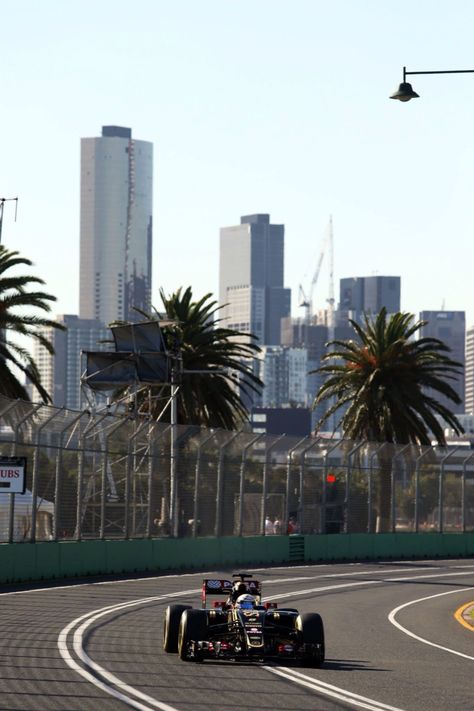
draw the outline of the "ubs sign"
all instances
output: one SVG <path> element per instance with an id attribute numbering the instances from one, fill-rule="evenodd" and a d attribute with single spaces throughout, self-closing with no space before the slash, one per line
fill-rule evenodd
<path id="1" fill-rule="evenodd" d="M 24 494 L 26 489 L 26 467 L 27 461 L 26 457 L 0 457 L 0 493 L 15 493 Z"/>

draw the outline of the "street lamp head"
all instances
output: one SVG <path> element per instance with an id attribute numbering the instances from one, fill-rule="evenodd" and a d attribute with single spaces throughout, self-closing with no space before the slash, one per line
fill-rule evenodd
<path id="1" fill-rule="evenodd" d="M 419 98 L 419 96 L 413 89 L 411 84 L 406 82 L 402 82 L 399 86 L 397 90 L 389 97 L 392 99 L 396 99 L 403 102 L 407 102 L 413 98 Z"/>

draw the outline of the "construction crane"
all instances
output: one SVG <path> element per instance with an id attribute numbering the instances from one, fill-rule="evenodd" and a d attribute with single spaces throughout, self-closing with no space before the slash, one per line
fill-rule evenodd
<path id="1" fill-rule="evenodd" d="M 305 324 L 310 325 L 314 314 L 313 305 L 313 294 L 320 275 L 321 268 L 326 252 L 329 252 L 329 293 L 327 301 L 328 303 L 328 326 L 334 327 L 334 306 L 335 302 L 334 295 L 333 270 L 333 263 L 334 259 L 333 252 L 333 237 L 332 216 L 330 216 L 329 224 L 323 240 L 315 271 L 312 278 L 307 294 L 300 283 L 298 295 L 299 306 L 305 309 L 305 313 L 304 320 Z"/>
<path id="2" fill-rule="evenodd" d="M 334 284 L 334 252 L 333 229 L 332 215 L 330 215 L 327 234 L 329 257 L 329 290 L 327 302 L 329 307 L 327 308 L 328 314 L 327 321 L 328 331 L 328 340 L 333 340 L 335 332 L 335 307 Z"/>

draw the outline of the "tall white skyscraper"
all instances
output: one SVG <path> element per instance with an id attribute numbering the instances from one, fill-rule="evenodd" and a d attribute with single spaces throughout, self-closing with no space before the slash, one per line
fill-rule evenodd
<path id="1" fill-rule="evenodd" d="M 139 316 L 133 310 L 133 306 L 149 311 L 151 298 L 152 254 L 152 204 L 153 146 L 150 142 L 132 139 L 131 129 L 117 126 L 103 126 L 101 138 L 81 138 L 80 272 L 80 318 L 97 320 L 107 325 L 116 320 L 139 320 Z"/>

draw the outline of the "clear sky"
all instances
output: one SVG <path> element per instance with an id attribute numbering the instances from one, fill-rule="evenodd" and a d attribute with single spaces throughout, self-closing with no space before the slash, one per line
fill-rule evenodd
<path id="1" fill-rule="evenodd" d="M 99 136 L 103 124 L 131 126 L 135 138 L 154 142 L 154 210 L 153 303 L 160 308 L 158 290 L 191 285 L 196 297 L 218 290 L 219 227 L 238 223 L 242 214 L 269 212 L 273 222 L 285 224 L 285 285 L 293 290 L 293 311 L 296 316 L 298 285 L 309 286 L 330 214 L 334 222 L 336 298 L 340 277 L 399 274 L 402 279 L 402 309 L 417 313 L 422 310 L 467 310 L 467 325 L 474 324 L 474 74 L 411 77 L 420 98 L 405 104 L 387 99 L 401 79 L 403 64 L 409 70 L 474 69 L 473 39 L 474 2 L 467 0 L 125 0 L 2 0 L 1 9 L 1 106 L 0 197 L 19 196 L 18 221 L 14 223 L 12 205 L 5 207 L 2 242 L 35 262 L 34 272 L 46 280 L 48 290 L 59 298 L 54 313 L 77 313 L 79 270 L 79 181 L 80 137 Z M 314 296 L 315 308 L 323 308 L 329 291 L 328 275 L 323 266 Z"/>

